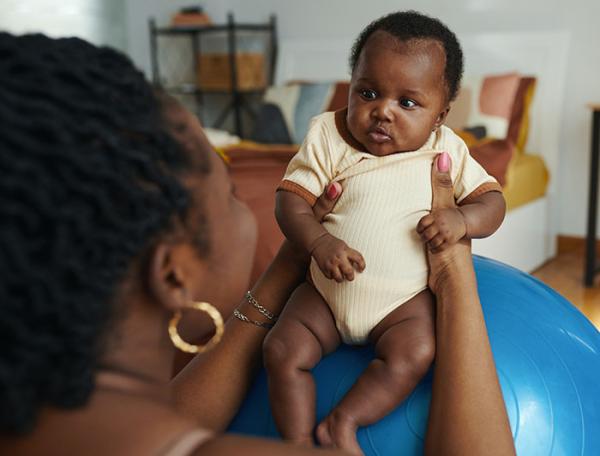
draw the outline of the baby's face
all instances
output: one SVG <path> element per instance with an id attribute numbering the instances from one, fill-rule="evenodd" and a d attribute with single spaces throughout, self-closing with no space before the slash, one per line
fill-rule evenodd
<path id="1" fill-rule="evenodd" d="M 386 32 L 377 31 L 369 38 L 362 51 L 352 75 L 349 99 L 347 122 L 350 132 L 373 155 L 382 156 L 400 152 L 413 151 L 419 149 L 427 140 L 433 130 L 442 124 L 448 111 L 447 90 L 444 77 L 445 65 L 445 53 L 441 43 L 433 40 L 425 40 L 402 42 Z"/>

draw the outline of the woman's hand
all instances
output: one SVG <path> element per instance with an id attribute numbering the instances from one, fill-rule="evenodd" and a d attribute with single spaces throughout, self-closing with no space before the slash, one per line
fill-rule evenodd
<path id="1" fill-rule="evenodd" d="M 427 248 L 427 256 L 430 269 L 428 283 L 431 290 L 435 293 L 439 290 L 442 283 L 447 279 L 449 274 L 455 272 L 459 272 L 465 264 L 471 262 L 471 254 L 470 241 L 463 239 L 453 244 L 449 244 L 443 249 L 433 249 Z M 454 199 L 453 185 L 450 172 L 451 168 L 451 160 L 448 152 L 443 152 L 436 157 L 433 163 L 431 174 L 432 192 L 432 213 L 442 211 L 448 209 L 453 209 L 457 207 Z M 421 228 L 418 225 L 417 232 Z M 427 218 L 429 216 L 425 216 L 422 220 Z"/>
<path id="2" fill-rule="evenodd" d="M 454 454 L 461 455 L 468 454 L 513 456 L 515 452 L 510 426 L 497 375 L 477 291 L 475 273 L 473 267 L 469 241 L 461 240 L 445 249 L 434 252 L 427 248 L 427 256 L 430 267 L 429 286 L 436 295 L 436 356 L 427 434 L 425 440 L 425 455 Z M 432 169 L 432 211 L 455 207 L 454 197 L 450 172 L 450 157 L 444 152 L 435 158 Z"/>
<path id="3" fill-rule="evenodd" d="M 325 190 L 317 200 L 313 208 L 313 212 L 316 219 L 321 222 L 323 221 L 324 217 L 332 211 L 343 191 L 342 186 L 339 182 L 333 182 L 327 186 Z M 303 249 L 296 247 L 286 239 L 283 244 L 280 250 L 280 255 L 283 253 L 290 254 L 293 260 L 304 268 L 307 268 L 310 260 L 310 255 Z"/>
<path id="4" fill-rule="evenodd" d="M 324 217 L 332 211 L 343 190 L 341 184 L 338 182 L 333 182 L 327 186 L 324 193 L 318 198 L 313 208 L 313 211 L 317 220 L 322 221 Z"/>

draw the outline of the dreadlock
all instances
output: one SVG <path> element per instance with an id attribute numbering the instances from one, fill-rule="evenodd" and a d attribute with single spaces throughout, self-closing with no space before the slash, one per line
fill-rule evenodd
<path id="1" fill-rule="evenodd" d="M 25 433 L 33 428 L 38 410 L 47 405 L 65 408 L 78 407 L 85 403 L 93 388 L 93 379 L 107 325 L 116 311 L 111 303 L 133 262 L 162 233 L 171 229 L 175 218 L 184 219 L 192 197 L 177 177 L 189 166 L 189 157 L 168 131 L 158 98 L 142 75 L 123 54 L 108 48 L 99 48 L 75 38 L 53 40 L 42 35 L 14 36 L 0 32 L 0 431 L 6 433 Z M 207 239 L 201 238 L 201 247 L 207 248 Z M 202 171 L 209 172 L 206 159 Z"/>

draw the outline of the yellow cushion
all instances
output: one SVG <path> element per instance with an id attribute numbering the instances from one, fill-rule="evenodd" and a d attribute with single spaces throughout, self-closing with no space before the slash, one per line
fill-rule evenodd
<path id="1" fill-rule="evenodd" d="M 459 129 L 454 129 L 454 131 L 465 143 L 469 148 L 475 145 L 479 142 L 477 138 L 471 133 L 465 130 Z"/>
<path id="2" fill-rule="evenodd" d="M 529 78 L 533 81 L 527 86 L 525 93 L 523 97 L 523 113 L 516 143 L 517 152 L 523 152 L 526 146 L 527 141 L 529 132 L 530 116 L 530 109 L 534 94 L 536 86 L 536 80 L 532 78 Z"/>
<path id="3" fill-rule="evenodd" d="M 503 189 L 503 193 L 507 204 L 507 210 L 511 210 L 530 202 L 545 195 L 549 179 L 549 174 L 543 159 L 539 156 L 526 153 L 515 154 L 510 162 L 506 176 L 506 184 Z"/>

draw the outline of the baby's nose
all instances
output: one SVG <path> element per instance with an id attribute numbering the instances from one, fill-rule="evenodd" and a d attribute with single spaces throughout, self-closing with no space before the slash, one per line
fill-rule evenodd
<path id="1" fill-rule="evenodd" d="M 385 121 L 390 121 L 393 116 L 393 111 L 392 102 L 388 100 L 381 100 L 374 108 L 372 113 L 373 117 L 378 120 Z"/>

